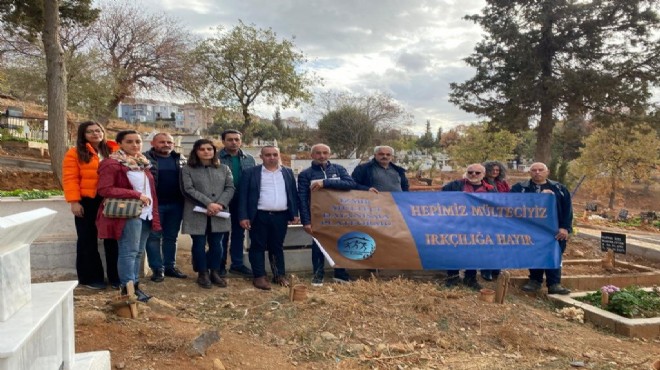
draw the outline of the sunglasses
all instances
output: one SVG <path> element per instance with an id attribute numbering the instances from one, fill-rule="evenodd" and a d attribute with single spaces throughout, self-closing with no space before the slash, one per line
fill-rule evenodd
<path id="1" fill-rule="evenodd" d="M 467 174 L 471 175 L 475 174 L 478 175 L 479 175 L 483 172 L 477 171 L 467 171 Z"/>

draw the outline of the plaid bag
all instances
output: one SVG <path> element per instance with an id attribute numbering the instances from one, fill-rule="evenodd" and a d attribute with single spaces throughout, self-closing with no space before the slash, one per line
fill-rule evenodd
<path id="1" fill-rule="evenodd" d="M 110 218 L 134 218 L 139 217 L 142 211 L 142 201 L 139 199 L 126 199 L 108 198 L 104 200 L 104 205 L 103 216 Z"/>

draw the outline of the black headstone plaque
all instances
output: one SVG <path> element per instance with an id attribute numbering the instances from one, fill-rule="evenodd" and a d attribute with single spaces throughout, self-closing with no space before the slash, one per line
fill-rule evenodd
<path id="1" fill-rule="evenodd" d="M 605 232 L 601 232 L 601 251 L 613 250 L 616 253 L 622 254 L 626 254 L 626 235 L 624 234 L 613 233 Z"/>

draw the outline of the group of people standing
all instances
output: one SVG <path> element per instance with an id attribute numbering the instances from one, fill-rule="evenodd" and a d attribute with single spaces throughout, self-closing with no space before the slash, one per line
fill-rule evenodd
<path id="1" fill-rule="evenodd" d="M 134 284 L 137 299 L 145 302 L 151 297 L 139 286 L 139 269 L 145 248 L 153 282 L 161 282 L 167 277 L 188 278 L 176 265 L 177 239 L 180 231 L 192 237 L 192 268 L 197 274 L 197 283 L 201 288 L 226 287 L 226 271 L 252 278 L 256 289 L 271 290 L 271 283 L 288 287 L 285 270 L 283 244 L 289 223 L 302 223 L 304 230 L 313 236 L 310 206 L 312 192 L 322 189 L 359 190 L 378 192 L 409 191 L 409 184 L 404 169 L 393 163 L 394 151 L 390 146 L 376 146 L 372 160 L 356 167 L 351 176 L 343 166 L 330 162 L 331 150 L 327 144 L 314 144 L 311 149 L 312 165 L 300 173 L 296 181 L 292 169 L 282 166 L 278 147 L 266 146 L 260 150 L 261 165 L 257 165 L 253 157 L 242 150 L 242 134 L 236 130 L 227 130 L 220 135 L 224 147 L 219 151 L 209 139 L 197 140 L 187 158 L 174 150 L 174 141 L 171 135 L 162 132 L 153 137 L 150 150 L 143 153 L 141 135 L 133 130 L 119 131 L 115 141 L 107 140 L 104 128 L 97 122 L 89 121 L 79 124 L 76 145 L 66 153 L 63 166 L 63 183 L 66 201 L 70 203 L 78 235 L 76 267 L 80 284 L 93 289 L 102 289 L 106 287 L 97 241 L 102 238 L 105 250 L 107 281 L 114 288 L 125 290 L 129 281 Z M 560 219 L 557 237 L 563 253 L 572 218 L 570 195 L 563 185 L 547 179 L 548 169 L 543 163 L 534 163 L 531 168 L 531 179 L 510 189 L 505 179 L 505 166 L 498 162 L 469 165 L 464 178 L 445 184 L 442 191 L 487 192 L 550 192 L 556 195 Z M 137 218 L 115 218 L 103 216 L 104 198 L 141 199 L 142 213 Z M 560 284 L 560 270 L 530 270 L 530 280 L 522 289 L 535 292 L 540 289 L 545 271 L 549 293 L 569 294 Z M 324 256 L 315 242 L 312 246 L 313 286 L 322 286 L 324 281 Z M 467 270 L 462 283 L 473 288 L 479 288 L 475 270 Z M 245 266 L 243 259 L 245 230 L 249 232 L 251 244 L 248 255 L 251 268 Z M 334 281 L 344 283 L 353 280 L 345 269 L 334 269 Z M 449 271 L 446 286 L 460 284 L 458 271 Z M 484 270 L 481 276 L 488 281 L 496 278 L 499 271 Z M 265 251 L 271 268 L 272 280 L 267 279 Z M 228 255 L 231 259 L 227 270 Z"/>

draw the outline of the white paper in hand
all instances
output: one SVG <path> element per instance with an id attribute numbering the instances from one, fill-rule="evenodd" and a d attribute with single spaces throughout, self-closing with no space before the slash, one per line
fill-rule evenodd
<path id="1" fill-rule="evenodd" d="M 215 217 L 225 218 L 229 218 L 231 213 L 222 211 L 215 214 Z M 195 206 L 193 209 L 194 212 L 207 213 L 207 209 L 199 206 Z"/>

